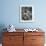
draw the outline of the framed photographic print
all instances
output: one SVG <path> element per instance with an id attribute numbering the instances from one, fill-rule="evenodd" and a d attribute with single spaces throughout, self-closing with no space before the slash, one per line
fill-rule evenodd
<path id="1" fill-rule="evenodd" d="M 20 5 L 20 22 L 33 22 L 34 20 L 34 7 L 31 5 Z"/>

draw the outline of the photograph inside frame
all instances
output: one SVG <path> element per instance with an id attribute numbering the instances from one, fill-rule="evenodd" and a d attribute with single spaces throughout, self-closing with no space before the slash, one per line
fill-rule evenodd
<path id="1" fill-rule="evenodd" d="M 28 20 L 32 20 L 32 7 L 21 7 L 21 12 L 22 10 L 21 14 L 22 12 L 22 20 L 27 21 Z"/>

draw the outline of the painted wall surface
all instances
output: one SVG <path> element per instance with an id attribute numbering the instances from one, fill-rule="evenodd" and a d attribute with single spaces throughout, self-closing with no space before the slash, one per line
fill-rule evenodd
<path id="1" fill-rule="evenodd" d="M 46 28 L 46 7 L 45 3 L 46 5 L 46 0 L 0 0 L 1 4 L 0 2 L 1 6 L 1 10 L 0 19 L 0 26 L 2 23 L 3 27 L 5 25 L 6 26 L 10 24 L 12 24 L 17 28 L 28 28 L 31 27 L 29 28 L 34 27 L 32 28 L 36 27 L 39 27 L 39 25 L 44 28 Z M 20 5 L 33 5 L 34 9 L 34 11 L 35 21 L 30 23 L 21 23 L 20 20 Z"/>

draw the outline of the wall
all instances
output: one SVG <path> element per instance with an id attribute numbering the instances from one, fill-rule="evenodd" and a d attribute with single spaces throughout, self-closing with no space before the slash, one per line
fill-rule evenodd
<path id="1" fill-rule="evenodd" d="M 31 27 L 29 28 L 34 27 L 39 27 L 39 25 L 42 27 L 46 28 L 46 20 L 45 22 L 46 18 L 46 4 L 45 6 L 46 2 L 45 0 L 1 0 L 1 9 L 0 22 L 0 26 L 2 24 L 6 26 L 10 24 L 12 24 L 17 28 L 27 28 Z M 35 19 L 35 21 L 30 23 L 21 23 L 19 19 L 20 13 L 20 5 L 33 5 L 34 7 L 34 11 L 35 15 L 34 13 Z"/>

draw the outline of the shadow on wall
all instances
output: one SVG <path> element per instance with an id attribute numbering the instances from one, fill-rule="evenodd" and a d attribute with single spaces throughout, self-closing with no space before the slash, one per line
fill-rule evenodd
<path id="1" fill-rule="evenodd" d="M 1 34 L 7 30 L 5 30 L 3 29 L 7 27 L 3 24 L 0 24 L 0 43 L 2 43 L 2 38 L 3 34 Z"/>

